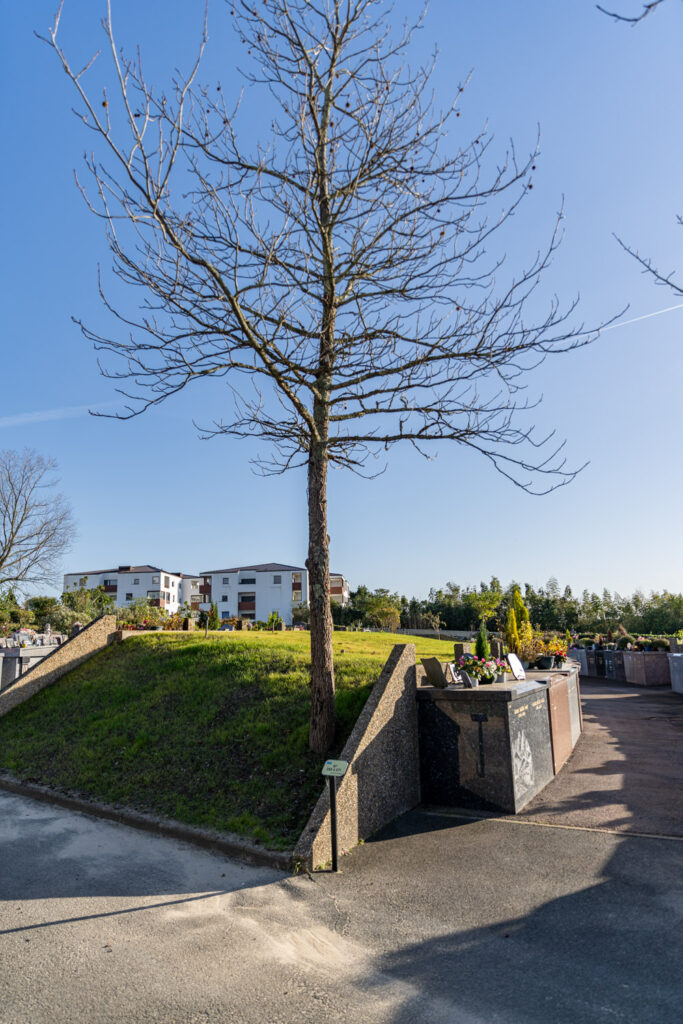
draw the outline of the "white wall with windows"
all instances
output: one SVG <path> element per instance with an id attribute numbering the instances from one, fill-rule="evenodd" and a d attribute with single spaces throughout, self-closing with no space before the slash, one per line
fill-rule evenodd
<path id="1" fill-rule="evenodd" d="M 64 575 L 63 583 L 64 591 L 78 589 L 83 579 L 85 587 L 89 589 L 101 586 L 112 599 L 117 607 L 130 605 L 135 599 L 143 598 L 159 606 L 169 614 L 175 613 L 183 602 L 182 587 L 183 577 L 151 566 L 122 568 L 90 572 L 70 573 Z"/>
<path id="2" fill-rule="evenodd" d="M 272 612 L 276 612 L 286 624 L 291 625 L 293 608 L 308 601 L 307 571 L 302 568 L 274 564 L 265 569 L 248 567 L 243 569 L 221 570 L 203 573 L 204 581 L 210 588 L 210 596 L 206 594 L 206 600 L 216 602 L 220 619 L 241 618 L 256 621 L 267 621 Z"/>

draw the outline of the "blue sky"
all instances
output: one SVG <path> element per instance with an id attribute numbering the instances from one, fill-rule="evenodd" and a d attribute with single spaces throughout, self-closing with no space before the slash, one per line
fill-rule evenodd
<path id="1" fill-rule="evenodd" d="M 97 296 L 96 265 L 109 266 L 101 225 L 87 211 L 72 180 L 89 140 L 71 111 L 75 98 L 52 53 L 32 35 L 51 22 L 57 0 L 9 5 L 3 16 L 1 128 L 5 154 L 0 170 L 4 243 L 2 256 L 3 360 L 0 448 L 32 447 L 59 460 L 62 490 L 73 506 L 80 534 L 64 566 L 68 572 L 143 561 L 192 573 L 218 565 L 276 560 L 304 564 L 307 540 L 304 471 L 266 479 L 254 475 L 248 460 L 264 448 L 258 441 L 199 440 L 191 420 L 217 418 L 230 399 L 223 385 L 196 386 L 135 420 L 123 422 L 87 416 L 87 408 L 114 409 L 113 385 L 98 373 L 95 355 L 69 317 L 76 314 L 96 329 L 108 325 Z M 441 446 L 429 463 L 410 450 L 393 449 L 384 475 L 371 482 L 337 471 L 330 478 L 329 521 L 333 567 L 352 581 L 422 596 L 449 580 L 473 584 L 492 575 L 541 585 L 551 574 L 576 589 L 683 589 L 683 545 L 679 542 L 683 488 L 680 469 L 683 308 L 606 332 L 594 346 L 550 360 L 532 377 L 530 393 L 545 396 L 535 419 L 541 430 L 557 429 L 572 465 L 590 464 L 570 486 L 543 498 L 529 497 L 498 476 L 489 464 L 457 447 Z M 539 124 L 542 144 L 533 192 L 508 235 L 508 257 L 513 267 L 545 243 L 563 198 L 565 238 L 545 285 L 565 302 L 581 295 L 579 319 L 592 326 L 629 305 L 624 321 L 677 304 L 676 296 L 645 278 L 613 239 L 614 231 L 669 270 L 682 265 L 681 191 L 683 5 L 671 0 L 635 29 L 609 21 L 587 0 L 563 4 L 539 0 L 434 0 L 414 47 L 417 60 L 438 41 L 436 96 L 446 104 L 470 69 L 473 73 L 457 124 L 464 140 L 476 136 L 486 120 L 501 153 L 509 136 L 523 153 L 533 146 Z M 203 0 L 113 0 L 119 42 L 129 50 L 140 42 L 150 80 L 167 77 L 176 65 L 187 67 L 200 32 Z M 225 93 L 241 88 L 235 67 L 244 58 L 222 0 L 212 0 L 205 79 L 222 81 Z M 101 46 L 100 0 L 65 0 L 61 42 L 77 63 Z M 398 0 L 395 17 L 414 10 L 414 0 Z M 633 14 L 641 5 L 614 0 L 618 10 Z"/>

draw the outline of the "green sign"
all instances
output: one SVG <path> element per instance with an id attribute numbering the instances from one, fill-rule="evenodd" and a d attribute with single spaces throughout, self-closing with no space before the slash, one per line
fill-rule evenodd
<path id="1" fill-rule="evenodd" d="M 328 759 L 325 763 L 322 770 L 322 775 L 325 777 L 343 777 L 348 769 L 348 762 L 343 760 L 338 760 Z"/>

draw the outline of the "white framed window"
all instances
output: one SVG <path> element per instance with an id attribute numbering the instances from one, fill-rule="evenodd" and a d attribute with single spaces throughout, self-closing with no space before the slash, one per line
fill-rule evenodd
<path id="1" fill-rule="evenodd" d="M 139 585 L 140 581 L 139 578 L 134 578 L 133 580 L 133 584 L 135 585 Z"/>
<path id="2" fill-rule="evenodd" d="M 226 595 L 222 595 L 221 598 L 221 602 L 224 603 L 228 601 L 228 596 Z"/>
<path id="3" fill-rule="evenodd" d="M 222 580 L 222 584 L 225 585 L 229 585 L 229 577 L 223 577 Z"/>
<path id="4" fill-rule="evenodd" d="M 280 584 L 282 583 L 282 579 L 281 575 L 274 575 L 273 578 L 273 584 L 275 585 Z"/>
<path id="5" fill-rule="evenodd" d="M 133 595 L 132 592 L 127 592 L 125 597 L 125 601 L 126 599 L 128 601 L 133 599 Z"/>
<path id="6" fill-rule="evenodd" d="M 160 580 L 160 578 L 158 575 L 152 577 L 152 583 L 155 584 L 159 584 Z"/>

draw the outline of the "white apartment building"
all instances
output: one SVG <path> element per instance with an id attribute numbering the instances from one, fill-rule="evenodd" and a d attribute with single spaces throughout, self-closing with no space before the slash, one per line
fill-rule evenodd
<path id="1" fill-rule="evenodd" d="M 169 571 L 150 565 L 121 565 L 116 568 L 64 574 L 64 592 L 77 589 L 82 585 L 89 589 L 101 586 L 118 607 L 129 605 L 136 599 L 143 598 L 172 615 L 186 604 L 195 612 L 201 603 L 216 603 L 220 619 L 240 618 L 251 620 L 267 621 L 272 612 L 277 612 L 287 625 L 291 625 L 293 608 L 308 602 L 308 574 L 306 568 L 273 562 L 190 574 Z M 330 598 L 344 605 L 350 600 L 349 584 L 342 574 L 330 573 Z"/>
<path id="2" fill-rule="evenodd" d="M 272 612 L 277 612 L 286 624 L 291 625 L 293 607 L 308 602 L 307 572 L 305 568 L 273 562 L 256 565 L 204 571 L 201 575 L 203 579 L 203 601 L 216 602 L 220 619 L 238 618 L 250 620 L 267 621 Z"/>
<path id="3" fill-rule="evenodd" d="M 112 598 L 117 607 L 129 605 L 135 599 L 144 598 L 154 606 L 158 606 L 169 614 L 175 614 L 184 603 L 190 605 L 193 610 L 197 610 L 201 597 L 200 588 L 202 581 L 199 574 L 195 575 L 167 571 L 151 565 L 122 565 L 117 568 L 64 574 L 64 592 L 80 588 L 82 580 L 84 586 L 89 589 L 101 586 Z"/>
<path id="4" fill-rule="evenodd" d="M 272 612 L 277 612 L 287 625 L 291 625 L 293 609 L 297 606 L 308 602 L 308 573 L 304 567 L 272 562 L 203 572 L 203 601 L 216 602 L 220 619 L 240 618 L 252 621 L 267 621 Z M 330 574 L 331 597 L 343 604 L 347 603 L 350 597 L 348 584 L 342 574 Z"/>

